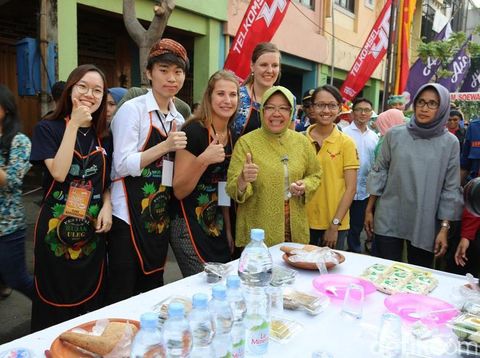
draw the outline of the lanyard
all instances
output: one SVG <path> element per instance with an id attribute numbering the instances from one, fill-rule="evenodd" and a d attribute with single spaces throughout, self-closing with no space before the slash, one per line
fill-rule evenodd
<path id="1" fill-rule="evenodd" d="M 284 200 L 287 201 L 291 198 L 291 194 L 289 189 L 290 185 L 289 175 L 288 164 L 288 156 L 286 153 L 281 159 L 282 164 L 283 162 L 284 176 Z"/>
<path id="2" fill-rule="evenodd" d="M 161 116 L 158 110 L 155 110 L 155 112 L 160 122 L 166 136 L 168 136 L 168 135 L 172 128 L 172 122 L 170 122 L 170 127 L 168 132 L 164 124 L 164 119 L 166 122 L 166 119 L 164 115 L 162 114 Z"/>
<path id="3" fill-rule="evenodd" d="M 80 150 L 82 165 L 82 179 L 85 179 L 85 172 L 87 168 L 90 158 L 90 154 L 92 151 L 94 144 L 94 138 L 92 138 L 88 151 L 86 154 L 84 154 L 83 149 L 77 136 L 76 141 L 76 142 Z"/>

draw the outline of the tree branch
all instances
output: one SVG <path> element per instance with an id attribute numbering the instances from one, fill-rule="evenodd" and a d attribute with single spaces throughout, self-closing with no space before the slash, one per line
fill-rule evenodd
<path id="1" fill-rule="evenodd" d="M 123 17 L 125 26 L 130 36 L 140 48 L 141 44 L 142 45 L 145 40 L 145 34 L 147 31 L 140 23 L 136 16 L 135 5 L 135 0 L 123 0 Z"/>
<path id="2" fill-rule="evenodd" d="M 167 25 L 168 20 L 175 6 L 175 0 L 162 0 L 154 7 L 154 11 L 155 15 L 151 22 L 147 32 L 147 41 L 149 46 L 153 45 L 153 43 L 161 37 Z"/>

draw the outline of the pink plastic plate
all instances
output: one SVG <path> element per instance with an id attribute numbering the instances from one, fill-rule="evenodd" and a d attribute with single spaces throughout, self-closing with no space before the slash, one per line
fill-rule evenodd
<path id="1" fill-rule="evenodd" d="M 400 293 L 388 297 L 383 301 L 388 310 L 398 315 L 406 321 L 413 322 L 419 320 L 424 320 L 433 323 L 439 324 L 444 323 L 457 316 L 459 312 L 454 306 L 442 300 L 436 298 L 418 294 L 408 293 Z M 439 311 L 441 310 L 448 310 L 441 312 L 432 312 L 435 311 Z"/>
<path id="2" fill-rule="evenodd" d="M 343 299 L 345 295 L 347 289 L 349 285 L 353 283 L 362 286 L 364 289 L 364 295 L 366 296 L 376 291 L 376 288 L 370 281 L 363 279 L 357 277 L 339 274 L 326 274 L 317 277 L 313 281 L 313 285 L 317 290 L 330 297 L 334 299 Z"/>

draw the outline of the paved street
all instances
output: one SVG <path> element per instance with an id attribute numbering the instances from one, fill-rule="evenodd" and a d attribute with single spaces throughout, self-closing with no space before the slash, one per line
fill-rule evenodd
<path id="1" fill-rule="evenodd" d="M 30 316 L 31 304 L 29 300 L 17 292 L 13 292 L 12 295 L 5 299 L 0 301 L 0 344 L 5 343 L 29 333 L 30 325 Z M 33 273 L 33 233 L 36 217 L 38 212 L 42 194 L 42 190 L 34 190 L 40 186 L 41 179 L 38 174 L 31 170 L 25 179 L 24 200 L 27 216 L 27 242 L 26 247 L 27 265 L 30 272 Z M 182 277 L 173 254 L 169 252 L 165 275 L 165 282 L 167 283 L 175 281 Z"/>

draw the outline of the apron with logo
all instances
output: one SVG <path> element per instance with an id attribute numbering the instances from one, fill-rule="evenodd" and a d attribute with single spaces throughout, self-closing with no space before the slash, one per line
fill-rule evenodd
<path id="1" fill-rule="evenodd" d="M 71 166 L 68 175 L 63 183 L 53 181 L 44 199 L 37 221 L 35 229 L 34 246 L 35 253 L 34 274 L 36 291 L 42 301 L 53 306 L 70 307 L 81 305 L 94 297 L 99 291 L 103 280 L 104 272 L 106 244 L 105 239 L 102 235 L 95 233 L 96 220 L 103 203 L 102 198 L 105 188 L 107 176 L 106 167 L 107 163 L 105 151 L 92 129 L 89 138 L 91 138 L 89 149 L 82 147 L 77 139 Z M 64 213 L 71 185 L 77 182 L 87 185 L 91 189 L 91 194 L 84 218 L 73 217 Z"/>
<path id="2" fill-rule="evenodd" d="M 161 185 L 162 181 L 162 174 L 163 158 L 159 158 L 144 168 L 138 177 L 129 176 L 122 179 L 129 213 L 131 238 L 139 259 L 141 268 L 145 275 L 163 270 L 166 261 L 170 231 L 170 215 L 169 210 L 172 192 L 172 188 Z M 152 118 L 150 113 L 150 131 L 142 150 L 144 151 L 167 139 L 167 133 L 163 133 L 157 128 L 152 125 Z"/>
<path id="3" fill-rule="evenodd" d="M 181 211 L 186 222 L 189 235 L 197 255 L 202 262 L 229 262 L 231 257 L 226 234 L 226 230 L 222 212 L 222 208 L 218 206 L 218 182 L 222 181 L 226 181 L 226 175 L 232 151 L 231 136 L 229 136 L 229 140 L 225 148 L 226 159 L 221 163 L 216 163 L 208 166 L 194 189 L 190 195 L 180 201 Z M 208 131 L 208 142 L 211 143 L 211 135 Z"/>

